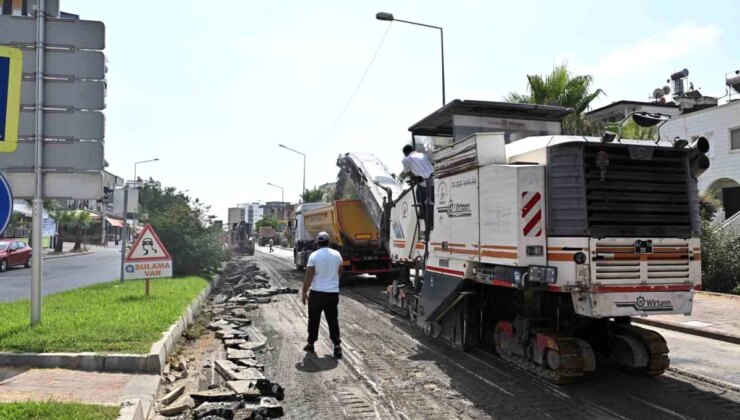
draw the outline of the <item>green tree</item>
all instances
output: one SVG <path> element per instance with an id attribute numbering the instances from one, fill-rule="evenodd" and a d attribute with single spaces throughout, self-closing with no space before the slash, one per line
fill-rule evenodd
<path id="1" fill-rule="evenodd" d="M 57 230 L 59 231 L 63 228 L 67 229 L 71 229 L 75 222 L 75 215 L 74 211 L 58 209 L 53 217 L 55 218 L 57 225 Z M 60 234 L 55 244 L 54 251 L 60 254 L 63 250 L 63 239 Z"/>
<path id="2" fill-rule="evenodd" d="M 258 229 L 261 227 L 271 226 L 277 230 L 279 225 L 279 221 L 276 217 L 272 216 L 268 216 L 270 217 L 264 217 L 256 222 L 255 224 L 255 228 Z"/>
<path id="3" fill-rule="evenodd" d="M 563 122 L 563 133 L 568 134 L 588 134 L 595 135 L 599 134 L 603 126 L 599 123 L 583 115 L 593 101 L 605 93 L 600 89 L 592 90 L 592 77 L 588 75 L 572 75 L 567 68 L 567 63 L 553 68 L 552 72 L 546 75 L 528 75 L 528 92 L 524 94 L 511 92 L 503 98 L 508 102 L 552 105 L 572 108 L 575 113 L 566 117 Z"/>
<path id="4" fill-rule="evenodd" d="M 219 230 L 210 222 L 213 218 L 207 214 L 210 208 L 197 199 L 194 200 L 172 187 L 161 188 L 155 184 L 146 186 L 140 189 L 139 195 L 140 211 L 148 214 L 148 223 L 153 227 L 173 258 L 173 268 L 174 274 L 179 276 L 190 275 L 210 276 L 220 269 L 220 264 L 228 258 L 228 254 L 223 246 Z"/>
<path id="5" fill-rule="evenodd" d="M 711 223 L 721 206 L 720 202 L 711 194 L 705 194 L 700 197 L 699 206 L 702 223 L 701 251 L 702 281 L 704 290 L 722 293 L 731 293 L 740 294 L 740 261 L 737 257 L 740 253 L 740 238 L 727 231 Z"/>
<path id="6" fill-rule="evenodd" d="M 90 212 L 82 210 L 75 212 L 71 212 L 73 215 L 71 226 L 75 233 L 75 243 L 72 251 L 77 251 L 81 250 L 83 232 L 92 224 L 93 220 Z"/>
<path id="7" fill-rule="evenodd" d="M 303 203 L 307 203 L 324 202 L 324 191 L 323 191 L 317 187 L 312 188 L 314 189 L 307 189 L 301 196 Z"/>

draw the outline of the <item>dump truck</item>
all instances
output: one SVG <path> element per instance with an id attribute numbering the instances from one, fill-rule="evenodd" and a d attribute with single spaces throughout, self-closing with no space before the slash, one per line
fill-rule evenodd
<path id="1" fill-rule="evenodd" d="M 294 250 L 294 261 L 297 269 L 304 269 L 310 255 L 316 248 L 315 238 L 318 233 L 323 231 L 329 234 L 331 247 L 339 251 L 344 261 L 345 272 L 353 274 L 374 274 L 380 278 L 387 278 L 393 271 L 390 257 L 380 241 L 380 233 L 365 209 L 362 200 L 338 200 L 331 203 L 308 203 L 298 207 L 296 214 L 296 238 Z"/>
<path id="2" fill-rule="evenodd" d="M 391 257 L 403 269 L 387 290 L 389 305 L 410 318 L 417 327 L 461 350 L 476 346 L 494 348 L 502 358 L 552 382 L 567 383 L 595 369 L 597 360 L 607 360 L 645 375 L 661 375 L 670 364 L 666 341 L 658 332 L 632 325 L 631 316 L 691 315 L 693 290 L 701 290 L 701 250 L 697 179 L 709 166 L 707 139 L 629 140 L 607 131 L 600 137 L 562 135 L 562 121 L 573 110 L 554 106 L 454 100 L 410 127 L 414 148 L 429 154 L 435 167 L 433 190 L 428 203 L 417 203 L 411 187 L 395 198 L 387 219 Z M 629 117 L 639 125 L 658 127 L 668 119 L 658 114 L 636 113 Z"/>
<path id="3" fill-rule="evenodd" d="M 275 228 L 271 226 L 263 226 L 259 228 L 259 241 L 258 239 L 259 246 L 264 246 L 268 245 L 269 241 L 275 238 L 277 232 Z M 275 243 L 274 245 L 279 245 Z"/>

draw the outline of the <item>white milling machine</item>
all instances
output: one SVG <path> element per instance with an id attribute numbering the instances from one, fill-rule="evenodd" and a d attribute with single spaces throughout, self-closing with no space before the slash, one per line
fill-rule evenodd
<path id="1" fill-rule="evenodd" d="M 501 356 L 556 382 L 567 382 L 595 368 L 597 354 L 649 375 L 660 375 L 669 365 L 665 340 L 655 332 L 632 325 L 629 317 L 659 314 L 691 314 L 693 290 L 701 289 L 700 227 L 696 178 L 708 167 L 708 142 L 702 138 L 690 146 L 685 140 L 663 141 L 626 140 L 607 132 L 603 137 L 561 136 L 561 121 L 571 110 L 548 106 L 454 100 L 410 128 L 416 149 L 430 154 L 435 166 L 434 194 L 427 203 L 416 203 L 412 188 L 395 198 L 390 217 L 390 251 L 394 261 L 404 267 L 401 278 L 388 288 L 390 303 L 431 334 L 461 348 L 474 345 L 495 347 Z M 666 118 L 655 114 L 635 114 L 632 119 L 644 126 L 659 124 Z"/>

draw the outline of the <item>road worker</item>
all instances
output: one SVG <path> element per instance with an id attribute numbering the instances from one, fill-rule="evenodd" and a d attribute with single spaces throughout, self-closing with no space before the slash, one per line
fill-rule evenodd
<path id="1" fill-rule="evenodd" d="M 334 357 L 341 360 L 342 354 L 340 332 L 338 321 L 339 281 L 343 273 L 343 258 L 339 252 L 329 247 L 329 235 L 325 232 L 320 232 L 316 238 L 318 249 L 309 255 L 302 292 L 302 301 L 304 305 L 308 303 L 308 333 L 307 344 L 303 350 L 311 353 L 315 352 L 314 343 L 317 342 L 322 311 L 324 313 L 329 328 L 330 338 L 334 346 Z"/>

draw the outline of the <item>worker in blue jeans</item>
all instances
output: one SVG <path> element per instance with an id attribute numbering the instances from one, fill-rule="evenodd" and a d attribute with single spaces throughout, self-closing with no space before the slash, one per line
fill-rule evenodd
<path id="1" fill-rule="evenodd" d="M 329 328 L 330 338 L 334 346 L 334 358 L 342 359 L 342 352 L 338 319 L 339 281 L 343 273 L 343 260 L 339 252 L 329 247 L 329 235 L 325 232 L 321 232 L 316 236 L 318 249 L 310 254 L 307 264 L 302 293 L 302 301 L 304 305 L 308 303 L 308 339 L 304 351 L 311 353 L 315 352 L 314 343 L 317 342 L 322 311 L 324 313 Z"/>

